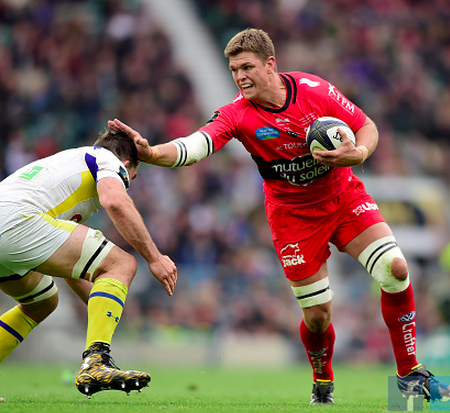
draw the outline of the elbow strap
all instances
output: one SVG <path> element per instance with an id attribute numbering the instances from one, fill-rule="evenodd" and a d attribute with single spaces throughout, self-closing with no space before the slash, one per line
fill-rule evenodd
<path id="1" fill-rule="evenodd" d="M 211 137 L 206 132 L 198 131 L 186 137 L 181 137 L 170 142 L 175 145 L 177 149 L 177 159 L 172 167 L 179 167 L 191 164 L 199 161 L 214 153 L 214 145 Z"/>

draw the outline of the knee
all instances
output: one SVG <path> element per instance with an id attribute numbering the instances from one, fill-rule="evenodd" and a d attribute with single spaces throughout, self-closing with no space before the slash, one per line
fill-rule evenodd
<path id="1" fill-rule="evenodd" d="M 45 319 L 57 308 L 59 300 L 59 295 L 56 291 L 55 294 L 43 300 L 30 304 L 25 305 L 23 304 L 19 304 L 19 307 L 23 313 L 24 313 L 32 319 L 37 323 L 41 322 Z"/>
<path id="2" fill-rule="evenodd" d="M 311 332 L 318 334 L 324 333 L 328 328 L 331 322 L 331 302 L 325 304 L 303 309 L 304 319 L 306 325 Z"/>
<path id="3" fill-rule="evenodd" d="M 358 257 L 358 261 L 362 263 L 367 270 L 378 283 L 383 290 L 390 293 L 400 292 L 406 289 L 409 285 L 408 268 L 406 261 L 403 254 L 397 244 L 393 236 L 387 236 L 376 241 L 369 245 Z"/>
<path id="4" fill-rule="evenodd" d="M 136 259 L 130 254 L 118 248 L 114 248 L 101 265 L 97 272 L 94 275 L 93 280 L 94 280 L 101 276 L 115 279 L 120 281 L 128 287 L 130 286 L 138 268 Z"/>
<path id="5" fill-rule="evenodd" d="M 136 259 L 131 255 L 125 252 L 125 256 L 121 260 L 121 264 L 124 268 L 122 270 L 124 274 L 129 281 L 130 284 L 137 272 L 138 266 Z"/>
<path id="6" fill-rule="evenodd" d="M 12 296 L 16 301 L 21 311 L 38 323 L 42 321 L 56 309 L 59 298 L 57 286 L 51 277 L 44 274 L 34 289 L 23 295 L 18 297 L 16 296 Z"/>
<path id="7" fill-rule="evenodd" d="M 136 259 L 130 254 L 126 252 L 121 250 L 119 255 L 118 253 L 114 258 L 115 263 L 114 265 L 118 268 L 125 274 L 132 279 L 136 273 L 138 268 Z"/>
<path id="8" fill-rule="evenodd" d="M 53 296 L 43 301 L 47 301 L 45 303 L 45 305 L 49 316 L 57 307 L 59 302 L 59 292 L 56 292 Z"/>
<path id="9" fill-rule="evenodd" d="M 407 279 L 409 271 L 408 266 L 405 260 L 402 259 L 397 257 L 393 259 L 391 266 L 391 274 L 396 278 L 401 281 L 403 281 Z"/>

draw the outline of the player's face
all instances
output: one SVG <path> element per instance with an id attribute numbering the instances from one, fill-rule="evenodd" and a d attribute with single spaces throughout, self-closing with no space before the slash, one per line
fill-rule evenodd
<path id="1" fill-rule="evenodd" d="M 130 176 L 131 180 L 135 179 L 137 175 L 137 168 L 135 167 L 133 167 L 129 165 L 127 168 L 128 172 Z"/>
<path id="2" fill-rule="evenodd" d="M 268 62 L 263 62 L 259 56 L 252 52 L 243 52 L 235 56 L 229 57 L 229 66 L 234 80 L 237 86 L 245 98 L 251 100 L 257 100 L 263 98 L 264 94 L 267 90 L 268 84 Z"/>
<path id="3" fill-rule="evenodd" d="M 137 167 L 131 165 L 129 160 L 124 160 L 126 161 L 123 161 L 124 166 L 126 167 L 129 174 L 131 180 L 135 179 L 137 175 Z"/>

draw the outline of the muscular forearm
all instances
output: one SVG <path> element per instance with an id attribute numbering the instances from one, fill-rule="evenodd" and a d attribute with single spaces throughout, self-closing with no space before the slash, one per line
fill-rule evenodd
<path id="1" fill-rule="evenodd" d="M 149 147 L 149 153 L 147 157 L 142 159 L 143 161 L 147 163 L 164 167 L 173 167 L 177 159 L 177 149 L 175 145 L 169 142 L 169 143 L 162 144 L 151 147 Z"/>
<path id="2" fill-rule="evenodd" d="M 377 128 L 375 124 L 371 119 L 367 117 L 365 124 L 357 131 L 355 135 L 356 139 L 356 146 L 360 149 L 364 156 L 365 161 L 374 151 L 378 143 L 378 132 Z"/>
<path id="3" fill-rule="evenodd" d="M 103 178 L 97 183 L 97 187 L 100 203 L 105 210 L 117 229 L 127 242 L 142 256 L 149 262 L 155 261 L 160 255 L 159 251 L 153 241 L 145 225 L 141 215 L 130 198 L 120 182 L 114 178 Z"/>
<path id="4" fill-rule="evenodd" d="M 176 266 L 169 257 L 161 254 L 152 239 L 144 224 L 142 217 L 136 209 L 131 199 L 125 201 L 119 200 L 112 204 L 105 207 L 109 216 L 120 233 L 137 252 L 147 261 L 149 268 L 152 273 L 162 284 L 169 296 L 173 294 L 177 278 Z"/>
<path id="5" fill-rule="evenodd" d="M 117 229 L 124 238 L 141 256 L 145 258 L 147 262 L 154 262 L 160 254 L 147 229 L 140 214 L 134 206 L 133 202 L 129 198 L 129 202 L 105 208 L 108 215 Z"/>

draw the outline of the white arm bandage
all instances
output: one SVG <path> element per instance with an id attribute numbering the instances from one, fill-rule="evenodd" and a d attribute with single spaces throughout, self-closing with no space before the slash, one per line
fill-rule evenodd
<path id="1" fill-rule="evenodd" d="M 204 132 L 198 131 L 188 136 L 176 139 L 170 142 L 176 146 L 177 150 L 177 160 L 172 167 L 181 167 L 201 160 L 214 153 L 214 145 L 210 136 Z"/>

